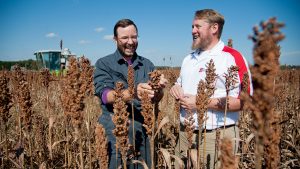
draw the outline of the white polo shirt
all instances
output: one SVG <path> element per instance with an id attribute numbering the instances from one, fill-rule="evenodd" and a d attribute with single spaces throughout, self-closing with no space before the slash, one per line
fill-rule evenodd
<path id="1" fill-rule="evenodd" d="M 240 93 L 242 79 L 245 72 L 248 72 L 250 78 L 251 76 L 247 62 L 241 54 L 237 51 L 229 47 L 225 46 L 223 42 L 219 41 L 211 50 L 205 51 L 197 50 L 185 57 L 182 63 L 181 70 L 177 83 L 183 88 L 184 94 L 188 94 L 197 95 L 197 90 L 198 84 L 201 79 L 205 81 L 206 73 L 206 65 L 212 58 L 215 65 L 217 77 L 215 87 L 216 89 L 212 98 L 217 98 L 226 97 L 225 80 L 225 73 L 227 73 L 228 68 L 234 65 L 239 67 L 239 75 L 238 82 L 235 88 L 229 92 L 229 96 L 233 97 L 238 98 Z M 222 111 L 208 110 L 207 114 L 208 118 L 206 122 L 206 130 L 214 129 L 219 127 L 224 126 L 224 112 Z M 234 124 L 238 121 L 239 116 L 239 112 L 227 112 L 226 117 L 226 126 Z M 186 116 L 186 111 L 181 107 L 180 119 L 182 124 Z M 198 129 L 197 113 L 195 110 L 193 117 L 195 121 L 194 126 Z M 253 91 L 252 84 L 250 84 L 248 90 L 251 95 Z"/>

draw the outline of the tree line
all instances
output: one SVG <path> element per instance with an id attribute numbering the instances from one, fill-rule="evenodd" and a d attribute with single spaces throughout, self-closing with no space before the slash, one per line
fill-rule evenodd
<path id="1" fill-rule="evenodd" d="M 28 70 L 38 70 L 37 62 L 36 61 L 32 59 L 27 59 L 29 60 L 12 61 L 1 61 L 0 59 L 0 70 L 11 70 L 12 66 L 18 64 L 19 66 L 24 68 Z"/>
<path id="2" fill-rule="evenodd" d="M 32 59 L 27 59 L 29 60 L 12 61 L 1 61 L 0 59 L 0 70 L 11 70 L 12 66 L 18 64 L 19 66 L 24 68 L 28 70 L 38 70 L 37 61 Z M 289 69 L 300 69 L 300 65 L 281 65 L 280 67 L 282 70 Z M 157 66 L 158 71 L 159 70 L 163 69 L 167 69 L 171 67 L 163 66 Z M 171 69 L 180 69 L 180 67 L 174 67 Z"/>

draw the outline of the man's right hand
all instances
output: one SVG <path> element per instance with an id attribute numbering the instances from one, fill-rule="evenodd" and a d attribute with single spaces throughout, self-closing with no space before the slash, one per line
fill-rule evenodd
<path id="1" fill-rule="evenodd" d="M 182 99 L 184 97 L 184 93 L 182 87 L 180 85 L 176 84 L 170 89 L 170 94 L 177 100 Z"/>
<path id="2" fill-rule="evenodd" d="M 153 91 L 151 86 L 147 83 L 139 83 L 137 87 L 137 94 L 139 99 L 142 99 L 142 93 L 146 92 L 147 93 L 149 98 L 153 98 L 154 96 L 154 91 Z"/>
<path id="3" fill-rule="evenodd" d="M 115 95 L 116 94 L 115 90 L 110 90 L 107 94 L 107 103 L 109 104 L 113 104 L 115 101 L 116 100 Z M 123 97 L 123 101 L 127 102 L 126 103 L 130 101 L 131 100 L 131 96 L 128 89 L 124 89 L 126 90 L 122 90 Z"/>

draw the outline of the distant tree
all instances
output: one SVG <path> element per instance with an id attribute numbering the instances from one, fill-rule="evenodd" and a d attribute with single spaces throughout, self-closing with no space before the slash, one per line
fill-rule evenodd
<path id="1" fill-rule="evenodd" d="M 3 70 L 10 70 L 12 66 L 17 64 L 21 67 L 23 67 L 29 70 L 36 70 L 38 69 L 36 61 L 32 59 L 28 59 L 30 60 L 13 61 L 0 61 L 0 69 Z"/>

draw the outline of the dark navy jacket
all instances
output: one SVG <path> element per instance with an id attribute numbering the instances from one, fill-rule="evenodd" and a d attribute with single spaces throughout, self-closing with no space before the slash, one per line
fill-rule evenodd
<path id="1" fill-rule="evenodd" d="M 102 58 L 98 59 L 95 65 L 94 82 L 95 90 L 95 94 L 101 99 L 102 94 L 105 89 L 114 89 L 116 82 L 120 81 L 123 82 L 125 88 L 128 88 L 127 76 L 128 72 L 128 63 L 124 60 L 122 56 L 118 50 L 116 50 L 115 53 L 109 55 Z M 148 73 L 154 71 L 154 66 L 152 62 L 144 57 L 140 56 L 135 53 L 132 59 L 132 65 L 134 69 L 135 87 L 140 83 L 144 83 L 148 81 L 149 77 Z M 140 117 L 140 102 L 136 98 L 134 101 L 134 108 L 137 110 L 135 114 L 135 119 L 140 121 L 144 118 Z M 113 113 L 113 109 L 112 104 L 105 104 L 101 103 L 102 113 Z M 128 105 L 128 112 L 131 112 L 131 106 Z"/>

